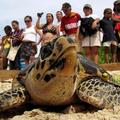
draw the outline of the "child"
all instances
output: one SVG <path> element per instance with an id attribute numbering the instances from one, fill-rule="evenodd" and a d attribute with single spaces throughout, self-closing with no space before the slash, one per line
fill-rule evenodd
<path id="1" fill-rule="evenodd" d="M 9 52 L 11 40 L 12 30 L 12 28 L 8 25 L 4 27 L 4 31 L 6 35 L 2 37 L 2 44 L 1 42 L 2 50 L 3 64 L 3 69 L 7 69 L 8 61 L 7 56 Z"/>
<path id="2" fill-rule="evenodd" d="M 111 50 L 112 62 L 116 62 L 116 56 L 117 44 L 117 40 L 114 33 L 114 29 L 112 17 L 112 9 L 108 8 L 107 7 L 104 11 L 104 16 L 102 20 L 100 22 L 100 27 L 102 28 L 103 34 L 103 40 L 102 42 L 105 49 L 105 62 L 108 63 L 110 62 L 109 59 L 110 54 L 109 56 L 109 50 Z"/>
<path id="3" fill-rule="evenodd" d="M 86 25 L 86 20 L 88 21 L 87 24 L 90 24 L 86 26 L 88 27 L 87 28 L 86 32 L 90 33 L 88 34 L 84 37 L 83 38 L 82 40 L 81 38 L 82 44 L 82 46 L 85 51 L 85 55 L 88 59 L 93 60 L 94 63 L 98 64 L 98 58 L 99 60 L 98 51 L 99 47 L 101 46 L 100 35 L 98 28 L 99 21 L 100 21 L 99 17 L 95 14 L 93 12 L 92 6 L 89 4 L 85 4 L 83 8 L 84 16 L 85 14 L 84 18 L 81 19 L 81 26 L 84 22 Z M 80 34 L 81 36 L 81 32 L 80 30 Z M 91 34 L 91 32 L 93 33 L 95 34 Z M 89 31 L 88 29 L 89 26 Z M 84 28 L 83 30 L 85 30 Z M 93 32 L 94 31 L 96 32 Z"/>

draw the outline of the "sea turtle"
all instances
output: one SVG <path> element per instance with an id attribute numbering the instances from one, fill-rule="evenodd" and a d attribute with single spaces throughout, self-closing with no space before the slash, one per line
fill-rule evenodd
<path id="1" fill-rule="evenodd" d="M 104 69 L 90 61 L 78 53 L 77 52 L 77 48 L 72 38 L 64 36 L 62 36 L 57 38 L 43 46 L 42 46 L 40 54 L 38 58 L 24 70 L 19 73 L 16 77 L 16 83 L 13 87 L 13 88 L 3 93 L 0 93 L 0 111 L 2 111 L 15 107 L 17 107 L 22 104 L 31 100 L 31 99 L 38 104 L 43 105 L 61 105 L 70 104 L 76 100 L 74 99 L 79 99 L 101 109 L 104 108 L 108 108 L 112 107 L 116 105 L 120 105 L 120 88 L 119 86 L 114 84 L 113 80 L 111 75 L 104 70 Z M 79 97 L 74 97 L 77 95 Z"/>

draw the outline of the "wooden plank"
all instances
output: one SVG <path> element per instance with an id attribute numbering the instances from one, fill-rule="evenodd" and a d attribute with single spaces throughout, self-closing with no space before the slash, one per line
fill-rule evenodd
<path id="1" fill-rule="evenodd" d="M 19 70 L 0 70 L 0 80 L 8 79 L 13 78 L 17 75 L 15 74 L 18 74 Z M 100 66 L 104 68 L 106 70 L 112 71 L 119 70 L 120 70 L 120 63 L 112 63 L 110 64 L 100 64 Z"/>
<path id="2" fill-rule="evenodd" d="M 111 71 L 120 70 L 120 63 L 113 63 L 109 64 L 100 64 L 100 66 L 104 68 L 106 70 Z"/>
<path id="3" fill-rule="evenodd" d="M 14 76 L 20 71 L 18 70 L 0 70 L 0 80 L 4 80 L 7 79 L 5 80 L 12 78 L 16 77 Z"/>

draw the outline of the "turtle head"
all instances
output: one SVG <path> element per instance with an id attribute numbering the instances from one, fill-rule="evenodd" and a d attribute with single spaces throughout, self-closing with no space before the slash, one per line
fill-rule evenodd
<path id="1" fill-rule="evenodd" d="M 73 96 L 74 93 L 76 88 L 76 85 L 78 66 L 77 49 L 77 47 L 72 38 L 62 36 L 55 39 L 51 42 L 47 43 L 46 45 L 42 46 L 40 54 L 41 58 L 40 56 L 41 59 L 38 58 L 35 63 L 35 66 L 29 71 L 27 81 L 26 79 L 26 84 L 28 91 L 29 91 L 33 94 L 31 94 L 35 100 L 39 98 L 37 97 L 40 96 L 40 98 L 38 102 L 42 100 L 42 104 L 44 104 L 45 100 L 47 104 L 52 104 L 54 103 L 59 104 Z M 44 96 L 48 96 L 48 98 L 46 97 Z M 39 94 L 41 95 L 36 95 Z"/>

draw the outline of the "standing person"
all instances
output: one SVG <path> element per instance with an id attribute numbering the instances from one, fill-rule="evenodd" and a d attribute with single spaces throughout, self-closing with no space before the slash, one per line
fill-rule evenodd
<path id="1" fill-rule="evenodd" d="M 116 0 L 114 3 L 114 6 L 113 10 L 114 12 L 112 18 L 114 21 L 114 27 L 115 25 L 114 30 L 115 28 L 115 33 L 117 40 L 118 44 L 117 51 L 117 62 L 120 62 L 120 0 Z"/>
<path id="2" fill-rule="evenodd" d="M 111 51 L 112 59 L 111 61 L 114 62 L 116 62 L 116 57 L 117 45 L 117 41 L 116 37 L 114 33 L 114 24 L 112 18 L 112 9 L 108 8 L 107 7 L 104 11 L 104 16 L 102 20 L 100 22 L 100 28 L 102 28 L 103 32 L 103 42 L 102 40 L 103 44 L 103 45 L 105 49 L 105 62 L 108 63 L 109 63 L 109 61 L 110 59 L 109 60 L 110 54 L 109 56 L 109 51 Z"/>
<path id="3" fill-rule="evenodd" d="M 38 19 L 36 24 L 37 28 L 41 29 L 43 33 L 42 40 L 41 41 L 42 45 L 46 44 L 47 42 L 51 41 L 59 35 L 59 30 L 58 32 L 57 26 L 53 25 L 54 17 L 52 13 L 47 13 L 46 18 L 46 23 L 45 24 L 41 24 L 40 21 L 41 16 L 38 16 Z"/>
<path id="4" fill-rule="evenodd" d="M 35 54 L 37 53 L 37 45 L 40 43 L 41 39 L 40 39 L 38 43 L 37 42 L 37 34 L 41 37 L 42 35 L 42 33 L 35 27 L 37 26 L 32 25 L 32 17 L 30 16 L 25 16 L 24 21 L 26 25 L 26 27 L 23 32 L 21 37 L 22 39 L 22 44 L 20 50 L 21 48 L 21 59 L 24 59 L 25 60 L 25 64 L 27 65 L 32 62 L 33 62 L 35 58 Z"/>
<path id="5" fill-rule="evenodd" d="M 57 28 L 59 32 L 59 35 L 62 35 L 62 33 L 60 29 L 61 29 L 61 22 L 63 15 L 62 11 L 58 11 L 56 12 L 57 24 Z"/>
<path id="6" fill-rule="evenodd" d="M 20 30 L 19 26 L 19 22 L 17 20 L 13 20 L 11 23 L 12 27 L 14 31 L 12 33 L 12 45 L 11 43 L 12 47 L 19 47 L 19 46 L 21 43 L 21 38 L 22 30 Z M 10 61 L 10 69 L 16 69 L 20 70 L 20 50 L 18 50 L 14 61 Z"/>
<path id="7" fill-rule="evenodd" d="M 12 33 L 12 28 L 8 25 L 4 27 L 4 31 L 6 35 L 2 37 L 2 44 L 1 42 L 2 51 L 3 65 L 3 69 L 7 69 L 8 63 L 7 55 L 8 55 L 10 49 L 11 43 L 12 37 L 11 39 Z"/>
<path id="8" fill-rule="evenodd" d="M 78 39 L 79 27 L 78 26 L 80 25 L 78 25 L 80 18 L 81 18 L 79 14 L 71 11 L 72 9 L 70 4 L 66 2 L 64 3 L 63 3 L 62 7 L 63 13 L 64 11 L 65 17 L 64 15 L 61 21 L 61 30 L 63 34 L 64 35 L 71 36 L 69 37 L 73 38 L 78 46 L 78 52 L 80 48 L 80 43 Z"/>
<path id="9" fill-rule="evenodd" d="M 101 45 L 100 36 L 100 34 L 98 30 L 96 31 L 98 24 L 100 20 L 94 13 L 93 15 L 93 10 L 91 5 L 89 4 L 85 4 L 83 8 L 83 11 L 85 15 L 85 21 L 84 18 L 82 22 L 81 20 L 81 24 L 86 22 L 86 20 L 88 21 L 87 25 L 90 24 L 90 26 L 88 28 L 92 27 L 91 28 L 90 33 L 92 30 L 97 32 L 94 33 L 93 31 L 94 34 L 91 33 L 91 35 L 87 35 L 81 39 L 82 41 L 82 46 L 85 51 L 85 54 L 87 58 L 93 60 L 97 65 L 98 63 L 98 49 Z"/>

